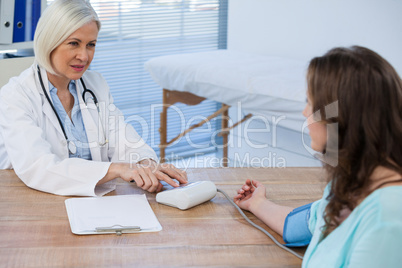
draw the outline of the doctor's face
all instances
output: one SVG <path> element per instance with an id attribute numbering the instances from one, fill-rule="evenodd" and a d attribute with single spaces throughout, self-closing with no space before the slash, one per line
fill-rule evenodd
<path id="1" fill-rule="evenodd" d="M 96 22 L 89 22 L 77 30 L 73 33 L 55 49 L 52 52 L 50 56 L 51 62 L 58 78 L 67 81 L 80 79 L 84 73 L 88 68 L 94 56 L 96 43 L 98 34 L 98 28 Z"/>

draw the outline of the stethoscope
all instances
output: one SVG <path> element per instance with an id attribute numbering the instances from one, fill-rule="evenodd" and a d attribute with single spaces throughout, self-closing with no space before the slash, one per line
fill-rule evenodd
<path id="1" fill-rule="evenodd" d="M 67 146 L 70 153 L 74 155 L 77 151 L 77 148 L 74 142 L 69 140 L 63 125 L 59 116 L 46 90 L 42 79 L 40 69 L 38 64 L 37 67 L 37 71 L 41 86 L 46 98 L 55 114 L 57 118 L 65 138 L 67 142 Z M 101 146 L 107 145 L 108 141 L 106 138 L 106 134 L 105 129 L 103 126 L 101 118 L 101 114 L 98 101 L 96 96 L 92 90 L 86 88 L 86 86 L 81 76 L 80 80 L 84 89 L 82 96 L 83 99 L 85 104 L 87 105 L 86 99 L 85 98 L 85 94 L 89 93 L 97 109 L 99 119 L 99 123 L 102 128 L 102 131 L 104 135 L 104 140 L 101 142 L 97 143 Z"/>

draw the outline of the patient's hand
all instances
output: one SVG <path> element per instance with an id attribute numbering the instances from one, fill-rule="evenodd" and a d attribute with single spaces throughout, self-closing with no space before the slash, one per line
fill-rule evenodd
<path id="1" fill-rule="evenodd" d="M 281 235 L 283 235 L 284 222 L 289 212 L 293 210 L 293 208 L 285 206 L 278 205 L 274 203 L 266 198 L 266 189 L 264 185 L 258 181 L 252 180 L 251 182 L 248 178 L 242 188 L 238 190 L 238 194 L 234 198 L 234 202 L 241 208 L 252 212 L 255 216 L 261 220 L 268 226 L 276 232 Z"/>
<path id="2" fill-rule="evenodd" d="M 247 179 L 244 185 L 237 191 L 238 193 L 234 198 L 234 202 L 241 208 L 250 211 L 254 213 L 253 211 L 257 210 L 261 203 L 263 203 L 266 199 L 267 201 L 266 194 L 266 189 L 264 185 L 258 181 L 254 180 Z"/>

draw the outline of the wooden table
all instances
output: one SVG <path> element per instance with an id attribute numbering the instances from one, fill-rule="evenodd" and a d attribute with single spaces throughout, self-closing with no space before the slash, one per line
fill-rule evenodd
<path id="1" fill-rule="evenodd" d="M 79 236 L 71 233 L 64 202 L 68 197 L 58 196 L 41 192 L 28 188 L 18 179 L 13 171 L 0 170 L 0 267 L 183 267 L 200 266 L 217 267 L 300 267 L 301 260 L 279 248 L 263 233 L 249 225 L 220 192 L 210 201 L 186 211 L 183 211 L 156 203 L 154 194 L 147 193 L 148 200 L 163 228 L 161 232 L 117 235 L 95 235 Z M 267 196 L 278 203 L 296 207 L 320 198 L 325 185 L 323 170 L 316 168 L 225 168 L 211 169 L 187 169 L 190 181 L 203 180 L 210 180 L 232 197 L 247 177 L 262 181 L 267 187 Z M 121 195 L 142 193 L 143 191 L 123 181 L 118 181 L 116 190 L 108 195 Z M 266 229 L 282 242 L 280 237 L 264 225 L 250 213 L 246 213 L 253 221 Z M 305 248 L 297 251 L 303 253 Z"/>

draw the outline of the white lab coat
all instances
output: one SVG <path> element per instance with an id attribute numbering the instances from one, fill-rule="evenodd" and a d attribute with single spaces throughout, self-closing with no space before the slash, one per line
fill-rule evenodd
<path id="1" fill-rule="evenodd" d="M 85 96 L 88 100 L 86 105 L 82 98 L 83 87 L 80 81 L 76 80 L 78 98 L 92 156 L 92 161 L 75 158 L 69 158 L 67 143 L 55 114 L 43 93 L 38 77 L 36 63 L 23 72 L 20 76 L 12 78 L 0 91 L 0 169 L 13 168 L 20 179 L 28 186 L 38 190 L 61 195 L 68 195 L 89 196 L 102 195 L 114 189 L 114 183 L 110 182 L 96 187 L 97 182 L 106 175 L 111 162 L 129 162 L 134 163 L 147 158 L 158 159 L 155 153 L 137 133 L 132 126 L 125 123 L 123 115 L 114 105 L 106 81 L 100 74 L 87 70 L 83 76 L 86 87 L 94 92 L 100 105 L 104 131 L 99 123 L 99 115 L 92 100 L 88 98 L 89 94 Z M 45 87 L 50 97 L 47 75 L 45 69 L 41 68 L 41 74 Z M 103 141 L 105 132 L 109 142 L 101 147 L 98 141 Z"/>

